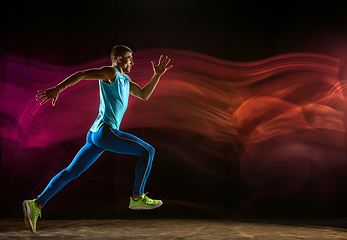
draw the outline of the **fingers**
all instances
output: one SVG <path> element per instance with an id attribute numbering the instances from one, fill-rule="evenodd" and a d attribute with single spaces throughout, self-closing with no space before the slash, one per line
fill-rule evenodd
<path id="1" fill-rule="evenodd" d="M 39 90 L 39 92 L 43 92 L 44 93 L 37 94 L 36 97 L 36 101 L 38 101 L 46 97 L 46 93 L 45 90 Z"/>
<path id="2" fill-rule="evenodd" d="M 36 101 L 38 101 L 46 97 L 46 90 L 39 90 L 37 91 L 42 93 L 37 94 L 36 97 Z"/>
<path id="3" fill-rule="evenodd" d="M 160 65 L 165 67 L 166 69 L 167 67 L 167 66 L 171 60 L 170 60 L 168 56 L 167 56 L 164 58 L 162 54 L 159 59 L 159 62 L 157 66 L 158 66 Z M 171 64 L 169 68 L 173 67 L 172 66 Z"/>
<path id="4" fill-rule="evenodd" d="M 164 65 L 167 66 L 170 61 L 171 61 L 168 57 L 167 55 L 164 62 Z"/>
<path id="5" fill-rule="evenodd" d="M 39 101 L 45 98 L 47 96 L 40 96 L 42 97 L 38 97 L 37 96 L 36 101 Z"/>
<path id="6" fill-rule="evenodd" d="M 55 106 L 55 104 L 57 100 L 58 96 L 54 98 L 53 98 L 52 102 L 52 106 Z"/>
<path id="7" fill-rule="evenodd" d="M 161 75 L 165 73 L 166 71 L 167 70 L 172 68 L 174 66 L 172 65 L 168 65 L 170 62 L 171 61 L 168 56 L 164 57 L 162 54 L 159 59 L 159 61 L 158 65 L 154 65 L 156 64 L 152 61 L 151 61 L 153 69 L 156 74 L 160 74 Z"/>
<path id="8" fill-rule="evenodd" d="M 166 66 L 164 65 L 168 65 L 166 64 L 171 60 L 167 57 L 169 56 L 167 56 L 164 58 L 162 54 L 159 59 L 158 67 L 160 65 Z"/>
<path id="9" fill-rule="evenodd" d="M 167 55 L 166 57 L 162 59 L 161 65 L 166 66 L 167 64 L 170 60 Z"/>
<path id="10" fill-rule="evenodd" d="M 167 55 L 164 61 L 163 60 L 163 65 L 165 68 L 167 70 L 173 67 L 173 65 L 169 65 L 168 67 L 169 62 L 171 61 L 168 57 Z"/>
<path id="11" fill-rule="evenodd" d="M 39 93 L 40 91 L 40 93 L 36 95 L 36 101 L 41 101 L 39 100 L 45 99 L 39 104 L 42 105 L 48 101 L 48 100 L 52 99 L 52 106 L 55 106 L 56 101 L 58 96 L 53 97 L 47 96 L 48 94 L 47 95 L 47 90 L 38 90 Z"/>
<path id="12" fill-rule="evenodd" d="M 38 90 L 38 92 L 41 92 L 37 94 L 36 97 L 40 97 L 46 94 L 46 90 Z"/>
<path id="13" fill-rule="evenodd" d="M 166 69 L 169 69 L 173 67 L 173 65 L 169 65 L 168 67 L 168 65 L 170 61 L 170 59 L 167 59 L 165 66 Z"/>
<path id="14" fill-rule="evenodd" d="M 46 99 L 39 104 L 42 105 L 48 101 L 48 99 Z"/>
<path id="15" fill-rule="evenodd" d="M 159 59 L 159 62 L 157 66 L 162 65 L 163 59 L 163 55 L 161 55 Z"/>
<path id="16" fill-rule="evenodd" d="M 55 99 L 52 99 L 52 106 L 56 106 L 55 105 L 57 98 L 53 98 Z M 49 100 L 51 100 L 47 98 L 41 102 L 40 105 L 42 105 L 48 101 Z"/>

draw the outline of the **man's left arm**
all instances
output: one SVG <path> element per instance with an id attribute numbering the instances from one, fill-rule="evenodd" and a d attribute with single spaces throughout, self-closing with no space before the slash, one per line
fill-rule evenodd
<path id="1" fill-rule="evenodd" d="M 152 60 L 151 64 L 152 63 L 154 73 L 151 79 L 148 83 L 147 85 L 142 88 L 137 84 L 131 81 L 130 82 L 130 94 L 143 100 L 148 100 L 155 88 L 160 79 L 160 78 L 166 71 L 167 70 L 173 67 L 172 65 L 168 65 L 170 61 L 170 60 L 167 55 L 165 58 L 162 55 L 157 66 Z"/>

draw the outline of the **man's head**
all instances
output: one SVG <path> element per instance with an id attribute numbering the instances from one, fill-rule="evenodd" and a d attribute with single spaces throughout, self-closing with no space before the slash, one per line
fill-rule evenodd
<path id="1" fill-rule="evenodd" d="M 133 60 L 132 54 L 132 50 L 128 47 L 124 45 L 118 45 L 112 48 L 110 56 L 112 61 L 112 63 L 113 65 L 120 68 L 126 73 L 130 72 L 132 65 L 134 65 Z"/>

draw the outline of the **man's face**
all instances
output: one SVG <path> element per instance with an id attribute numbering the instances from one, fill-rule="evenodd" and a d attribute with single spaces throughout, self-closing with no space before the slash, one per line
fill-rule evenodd
<path id="1" fill-rule="evenodd" d="M 124 73 L 129 73 L 131 69 L 132 66 L 134 65 L 132 53 L 130 52 L 126 52 L 122 58 L 120 59 L 121 63 L 120 62 L 120 67 L 123 69 Z"/>

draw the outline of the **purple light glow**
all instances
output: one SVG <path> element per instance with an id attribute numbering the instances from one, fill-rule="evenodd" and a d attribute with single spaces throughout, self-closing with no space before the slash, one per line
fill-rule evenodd
<path id="1" fill-rule="evenodd" d="M 174 66 L 163 78 L 149 101 L 143 102 L 134 98 L 130 99 L 129 106 L 120 129 L 152 127 L 157 128 L 169 128 L 191 132 L 207 137 L 216 141 L 231 142 L 239 141 L 245 144 L 260 142 L 281 135 L 299 130 L 312 129 L 327 129 L 344 133 L 342 114 L 344 101 L 341 88 L 344 84 L 337 79 L 339 68 L 339 59 L 321 55 L 304 53 L 282 55 L 254 62 L 233 62 L 221 60 L 197 53 L 174 50 L 158 50 L 135 52 L 135 65 L 130 75 L 133 80 L 143 86 L 150 79 L 152 72 L 150 62 L 163 52 L 169 55 Z M 7 72 L 3 97 L 6 101 L 1 110 L 6 117 L 2 119 L 1 138 L 12 140 L 15 146 L 22 148 L 38 147 L 43 148 L 54 143 L 86 134 L 96 117 L 99 103 L 97 81 L 83 81 L 61 93 L 55 108 L 48 104 L 41 106 L 34 99 L 37 90 L 52 87 L 74 72 L 81 70 L 110 64 L 107 58 L 91 63 L 70 67 L 55 66 L 16 57 L 7 56 Z"/>

